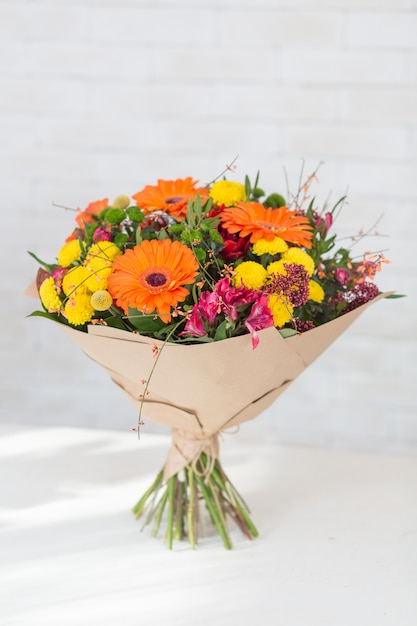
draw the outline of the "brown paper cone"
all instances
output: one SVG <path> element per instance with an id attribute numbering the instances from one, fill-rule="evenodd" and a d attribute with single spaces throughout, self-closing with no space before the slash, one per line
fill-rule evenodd
<path id="1" fill-rule="evenodd" d="M 188 345 L 162 342 L 134 333 L 100 325 L 89 325 L 87 334 L 63 325 L 62 328 L 85 353 L 107 371 L 114 382 L 122 389 L 145 418 L 187 434 L 187 445 L 177 446 L 174 440 L 165 469 L 165 478 L 171 476 L 184 467 L 205 449 L 215 450 L 212 438 L 223 430 L 253 418 L 270 406 L 301 372 L 325 350 L 373 303 L 390 294 L 386 293 L 334 320 L 307 332 L 284 339 L 274 327 L 259 332 L 260 341 L 258 347 L 253 351 L 250 334 L 217 342 Z M 160 350 L 157 364 L 150 378 L 155 361 L 154 349 L 155 344 Z"/>

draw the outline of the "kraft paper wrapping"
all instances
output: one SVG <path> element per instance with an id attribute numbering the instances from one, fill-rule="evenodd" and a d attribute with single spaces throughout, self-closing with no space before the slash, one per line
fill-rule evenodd
<path id="1" fill-rule="evenodd" d="M 198 457 L 203 450 L 211 457 L 218 458 L 218 434 L 222 431 L 254 418 L 272 404 L 287 387 L 359 317 L 367 307 L 390 294 L 385 292 L 369 302 L 342 316 L 307 332 L 284 339 L 274 327 L 259 332 L 260 344 L 253 350 L 250 334 L 216 342 L 188 345 L 163 342 L 137 334 L 101 325 L 89 325 L 87 333 L 62 325 L 64 332 L 92 359 L 107 371 L 112 379 L 123 391 L 138 409 L 142 404 L 142 417 L 172 428 L 173 441 L 164 470 L 166 480 Z M 150 378 L 150 373 L 155 363 L 154 345 L 160 349 L 158 361 Z M 149 378 L 147 393 L 143 396 Z"/>

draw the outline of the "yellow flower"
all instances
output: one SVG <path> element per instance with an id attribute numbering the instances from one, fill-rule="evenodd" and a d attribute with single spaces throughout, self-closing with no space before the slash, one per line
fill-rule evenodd
<path id="1" fill-rule="evenodd" d="M 90 276 L 86 282 L 86 286 L 91 292 L 95 292 L 99 290 L 106 290 L 108 285 L 107 279 L 113 271 L 113 259 L 121 254 L 121 250 L 112 242 L 103 241 L 93 245 L 89 250 L 86 260 L 86 267 L 89 272 Z"/>
<path id="2" fill-rule="evenodd" d="M 209 193 L 210 196 L 216 205 L 223 205 L 228 207 L 235 206 L 237 202 L 242 202 L 246 201 L 246 193 L 245 186 L 238 182 L 222 180 L 214 183 Z"/>
<path id="3" fill-rule="evenodd" d="M 282 327 L 291 320 L 293 313 L 293 307 L 289 301 L 285 297 L 275 294 L 271 294 L 268 299 L 268 305 L 270 309 L 273 316 L 274 322 L 274 326 L 278 327 L 278 328 Z"/>
<path id="4" fill-rule="evenodd" d="M 267 275 L 269 276 L 275 274 L 286 275 L 286 270 L 284 266 L 284 262 L 281 258 L 280 260 L 270 263 L 267 267 Z"/>
<path id="5" fill-rule="evenodd" d="M 312 276 L 315 268 L 313 259 L 309 254 L 297 247 L 291 247 L 281 256 L 281 261 L 288 264 L 298 264 L 303 266 L 307 272 L 309 276 Z"/>
<path id="6" fill-rule="evenodd" d="M 252 250 L 255 255 L 260 256 L 264 254 L 269 254 L 273 255 L 284 252 L 288 250 L 288 245 L 283 239 L 279 237 L 275 237 L 272 241 L 268 241 L 263 238 L 254 243 Z"/>
<path id="7" fill-rule="evenodd" d="M 74 239 L 69 241 L 62 247 L 58 253 L 57 261 L 59 265 L 63 267 L 67 267 L 80 258 L 82 251 L 79 239 Z"/>
<path id="8" fill-rule="evenodd" d="M 57 293 L 53 277 L 47 277 L 42 283 L 39 289 L 39 294 L 41 301 L 45 308 L 49 312 L 57 312 L 61 307 L 61 301 Z"/>
<path id="9" fill-rule="evenodd" d="M 259 289 L 265 282 L 267 273 L 264 267 L 259 263 L 252 261 L 246 261 L 235 267 L 234 284 L 239 287 L 242 285 L 249 289 Z"/>
<path id="10" fill-rule="evenodd" d="M 64 277 L 62 281 L 62 287 L 63 291 L 66 296 L 72 296 L 75 292 L 80 293 L 85 293 L 88 291 L 86 281 L 90 278 L 90 273 L 86 267 L 82 266 L 76 266 L 68 271 Z"/>
<path id="11" fill-rule="evenodd" d="M 82 325 L 90 321 L 94 313 L 94 308 L 91 302 L 91 296 L 85 292 L 81 294 L 78 294 L 69 298 L 65 306 L 64 312 L 69 323 L 74 326 Z"/>
<path id="12" fill-rule="evenodd" d="M 315 302 L 320 303 L 323 301 L 325 295 L 324 291 L 322 287 L 319 283 L 314 280 L 310 280 L 309 283 L 309 300 L 311 300 Z"/>
<path id="13" fill-rule="evenodd" d="M 111 206 L 114 208 L 117 208 L 124 209 L 128 207 L 130 203 L 130 198 L 126 195 L 118 195 L 114 200 Z"/>
<path id="14" fill-rule="evenodd" d="M 111 266 L 111 261 L 118 255 L 122 253 L 119 247 L 113 243 L 109 241 L 100 241 L 89 248 L 87 256 L 86 261 L 87 266 L 94 270 L 96 263 L 100 269 L 104 265 Z"/>
<path id="15" fill-rule="evenodd" d="M 100 311 L 105 311 L 109 309 L 112 304 L 113 300 L 111 294 L 106 290 L 99 290 L 91 295 L 91 303 L 95 310 Z"/>

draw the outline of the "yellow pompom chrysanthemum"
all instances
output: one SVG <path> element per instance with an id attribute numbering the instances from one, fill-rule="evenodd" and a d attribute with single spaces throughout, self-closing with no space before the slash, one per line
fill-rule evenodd
<path id="1" fill-rule="evenodd" d="M 216 205 L 223 205 L 227 207 L 235 206 L 239 202 L 246 202 L 246 193 L 245 186 L 238 182 L 222 180 L 214 183 L 209 193 L 210 196 Z"/>
<path id="2" fill-rule="evenodd" d="M 278 260 L 271 263 L 267 266 L 267 275 L 270 276 L 274 274 L 286 275 L 286 268 L 284 267 L 284 263 L 282 259 Z"/>
<path id="3" fill-rule="evenodd" d="M 279 237 L 275 237 L 272 241 L 268 241 L 263 238 L 254 243 L 252 250 L 255 255 L 260 256 L 264 254 L 268 254 L 273 255 L 286 252 L 288 249 L 288 245 L 283 239 Z"/>
<path id="4" fill-rule="evenodd" d="M 86 293 L 78 294 L 69 298 L 65 306 L 64 312 L 69 323 L 75 326 L 79 326 L 89 322 L 94 314 L 94 308 L 91 303 L 91 296 Z"/>
<path id="5" fill-rule="evenodd" d="M 240 287 L 242 285 L 249 289 L 260 289 L 265 282 L 267 275 L 265 268 L 259 263 L 252 261 L 245 261 L 236 267 L 233 281 L 236 286 Z"/>
<path id="6" fill-rule="evenodd" d="M 282 255 L 281 259 L 284 263 L 291 264 L 303 265 L 309 276 L 312 276 L 315 268 L 313 259 L 309 254 L 299 248 L 295 247 L 291 247 Z"/>
<path id="7" fill-rule="evenodd" d="M 121 254 L 121 251 L 119 247 L 110 241 L 100 241 L 89 248 L 86 260 L 86 265 L 93 271 L 96 269 L 100 269 L 104 267 L 111 267 L 111 264 L 115 257 Z"/>
<path id="8" fill-rule="evenodd" d="M 39 295 L 42 303 L 46 310 L 51 313 L 56 312 L 61 308 L 61 301 L 56 290 L 55 283 L 53 277 L 49 277 L 44 280 L 40 286 L 39 291 Z"/>
<path id="9" fill-rule="evenodd" d="M 86 267 L 82 266 L 76 266 L 68 271 L 64 277 L 62 281 L 62 287 L 63 291 L 66 296 L 72 296 L 75 292 L 80 293 L 86 293 L 88 289 L 86 282 L 89 277 L 90 277 L 90 273 Z"/>
<path id="10" fill-rule="evenodd" d="M 291 320 L 293 313 L 293 307 L 289 301 L 285 297 L 275 294 L 271 294 L 268 299 L 268 305 L 273 317 L 274 322 L 274 326 L 280 328 L 282 327 Z"/>
<path id="11" fill-rule="evenodd" d="M 322 287 L 319 283 L 314 280 L 310 280 L 309 283 L 309 300 L 310 300 L 314 302 L 320 303 L 324 300 L 325 293 Z"/>
<path id="12" fill-rule="evenodd" d="M 67 242 L 60 250 L 57 257 L 58 263 L 61 267 L 67 267 L 71 265 L 75 261 L 79 260 L 82 253 L 82 250 L 80 242 L 77 238 Z"/>

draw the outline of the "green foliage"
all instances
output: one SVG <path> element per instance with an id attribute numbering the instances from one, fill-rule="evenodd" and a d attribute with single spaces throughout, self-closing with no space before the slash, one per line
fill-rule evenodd
<path id="1" fill-rule="evenodd" d="M 118 208 L 108 208 L 105 212 L 104 218 L 108 223 L 113 225 L 120 224 L 126 217 L 126 211 L 122 209 Z"/>
<path id="2" fill-rule="evenodd" d="M 284 206 L 286 206 L 286 202 L 285 198 L 281 195 L 277 193 L 273 193 L 268 196 L 265 201 L 264 204 L 266 207 L 277 208 Z"/>
<path id="3" fill-rule="evenodd" d="M 141 223 L 144 219 L 144 215 L 140 208 L 136 206 L 132 206 L 127 208 L 126 212 L 129 218 L 132 222 Z"/>

